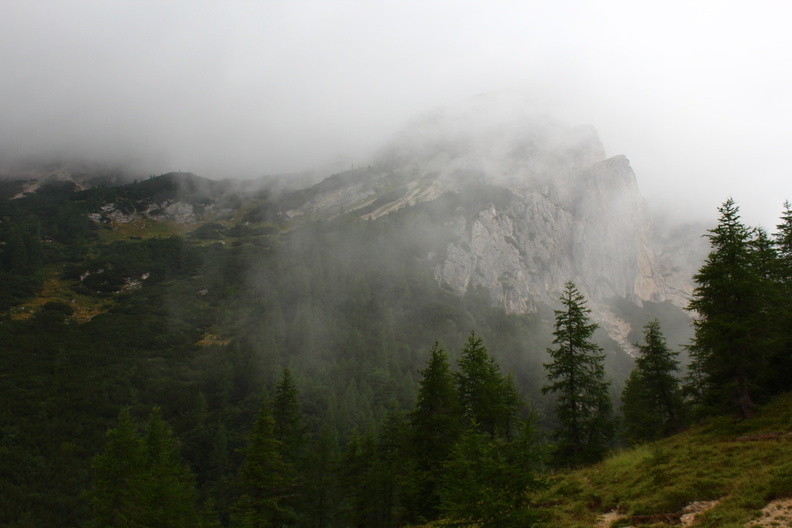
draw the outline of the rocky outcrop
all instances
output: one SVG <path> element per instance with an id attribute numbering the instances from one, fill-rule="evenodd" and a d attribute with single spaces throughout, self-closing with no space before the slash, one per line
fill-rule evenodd
<path id="1" fill-rule="evenodd" d="M 679 263 L 685 248 L 669 249 L 664 239 L 655 233 L 648 208 L 628 159 L 623 154 L 607 158 L 596 131 L 591 127 L 570 127 L 544 116 L 512 112 L 502 106 L 493 110 L 488 100 L 477 100 L 471 105 L 430 114 L 412 124 L 375 158 L 368 168 L 333 176 L 307 193 L 305 201 L 286 212 L 289 218 L 326 212 L 354 212 L 365 218 L 376 218 L 416 203 L 436 200 L 446 192 L 466 195 L 465 206 L 446 220 L 455 237 L 445 248 L 437 248 L 433 274 L 449 290 L 461 295 L 472 288 L 485 288 L 493 302 L 516 314 L 535 310 L 538 302 L 555 304 L 565 282 L 571 279 L 593 304 L 603 304 L 613 298 L 626 298 L 635 303 L 670 300 L 684 307 L 693 288 L 690 278 L 703 254 L 694 247 L 685 264 Z M 510 199 L 488 201 L 474 194 L 482 187 L 501 189 Z M 608 324 L 626 336 L 618 320 Z M 603 309 L 603 322 L 610 320 Z"/>
<path id="2" fill-rule="evenodd" d="M 151 219 L 159 221 L 167 221 L 184 224 L 190 224 L 195 223 L 202 219 L 211 207 L 203 208 L 199 211 L 193 204 L 176 201 L 167 201 L 163 203 L 149 203 L 139 209 L 129 210 L 125 208 L 120 208 L 114 203 L 109 203 L 101 206 L 99 212 L 89 214 L 90 219 L 98 223 L 120 223 L 124 224 L 131 223 L 144 219 Z"/>
<path id="3" fill-rule="evenodd" d="M 533 311 L 536 302 L 555 302 L 565 281 L 573 279 L 588 298 L 600 303 L 612 297 L 628 298 L 639 304 L 643 300 L 661 301 L 671 298 L 652 244 L 653 234 L 648 209 L 638 190 L 635 176 L 625 156 L 617 156 L 592 165 L 578 175 L 544 187 L 543 191 L 523 190 L 515 201 L 507 207 L 492 206 L 480 211 L 468 222 L 461 216 L 455 220 L 459 240 L 448 245 L 445 260 L 436 266 L 435 275 L 438 281 L 460 294 L 472 286 L 485 287 L 494 301 L 511 312 Z"/>

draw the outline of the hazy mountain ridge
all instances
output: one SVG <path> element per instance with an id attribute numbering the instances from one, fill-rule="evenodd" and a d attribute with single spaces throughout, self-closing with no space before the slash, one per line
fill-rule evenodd
<path id="1" fill-rule="evenodd" d="M 603 303 L 613 297 L 627 298 L 636 303 L 670 301 L 681 307 L 686 304 L 693 286 L 691 279 L 707 251 L 701 244 L 681 247 L 674 236 L 660 237 L 655 231 L 647 204 L 639 191 L 637 177 L 623 154 L 607 158 L 595 130 L 590 127 L 569 127 L 545 117 L 491 115 L 473 115 L 470 108 L 458 108 L 417 121 L 378 154 L 370 166 L 334 176 L 311 188 L 304 202 L 286 212 L 289 219 L 312 215 L 335 215 L 347 211 L 365 218 L 375 218 L 406 206 L 433 201 L 445 193 L 479 193 L 481 185 L 502 189 L 509 199 L 478 204 L 475 209 L 455 211 L 447 220 L 457 239 L 438 251 L 445 256 L 435 267 L 435 278 L 450 290 L 462 295 L 472 287 L 485 287 L 494 302 L 512 313 L 535 311 L 537 302 L 554 303 L 564 281 L 573 279 L 594 303 Z M 487 102 L 476 102 L 473 111 L 486 107 Z M 677 233 L 690 231 L 678 226 Z"/>
<path id="2" fill-rule="evenodd" d="M 626 299 L 634 303 L 669 301 L 681 308 L 686 305 L 693 287 L 692 278 L 707 251 L 700 226 L 671 225 L 656 229 L 628 159 L 622 155 L 607 157 L 594 127 L 571 127 L 547 117 L 516 112 L 484 98 L 465 105 L 436 112 L 415 121 L 366 164 L 326 177 L 318 183 L 295 190 L 288 187 L 285 176 L 248 181 L 210 180 L 188 173 L 171 173 L 122 185 L 122 195 L 109 195 L 89 216 L 96 223 L 133 223 L 143 219 L 188 224 L 220 222 L 226 226 L 265 223 L 285 231 L 303 220 L 330 219 L 347 213 L 370 221 L 420 203 L 436 210 L 432 221 L 417 232 L 396 235 L 420 238 L 443 232 L 424 259 L 443 288 L 458 295 L 483 287 L 492 303 L 513 314 L 536 312 L 539 305 L 554 305 L 566 280 L 573 280 L 594 306 L 597 318 L 613 339 L 629 350 L 628 334 L 635 330 L 606 306 L 614 299 Z M 70 172 L 62 166 L 48 178 L 72 183 L 75 191 L 108 182 L 87 171 Z M 454 195 L 458 199 L 442 202 L 441 197 Z"/>

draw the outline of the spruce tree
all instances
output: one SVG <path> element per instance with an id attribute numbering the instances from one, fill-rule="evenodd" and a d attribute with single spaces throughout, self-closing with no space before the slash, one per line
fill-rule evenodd
<path id="1" fill-rule="evenodd" d="M 143 517 L 143 524 L 147 526 L 156 526 L 165 528 L 192 527 L 198 525 L 197 496 L 194 476 L 182 458 L 179 449 L 179 444 L 172 431 L 163 419 L 161 409 L 155 406 L 149 417 L 144 441 L 145 449 L 145 458 L 144 465 L 147 470 L 147 484 L 144 489 L 145 495 L 146 513 Z"/>
<path id="2" fill-rule="evenodd" d="M 778 273 L 776 288 L 776 299 L 777 303 L 773 312 L 775 316 L 773 322 L 772 327 L 778 330 L 775 352 L 770 361 L 770 367 L 771 377 L 769 381 L 773 392 L 777 393 L 792 390 L 792 205 L 787 200 L 784 204 L 784 209 L 773 240 L 778 261 L 776 269 Z"/>
<path id="3" fill-rule="evenodd" d="M 558 393 L 556 404 L 556 416 L 560 424 L 554 435 L 556 441 L 554 458 L 557 463 L 563 465 L 573 465 L 592 462 L 601 458 L 613 435 L 612 406 L 608 390 L 609 383 L 604 380 L 604 356 L 600 347 L 590 340 L 598 325 L 589 322 L 590 309 L 586 307 L 585 299 L 570 280 L 565 286 L 561 299 L 563 309 L 555 311 L 554 348 L 547 349 L 553 362 L 544 365 L 550 384 L 542 388 L 543 393 Z"/>
<path id="4" fill-rule="evenodd" d="M 179 445 L 172 431 L 163 419 L 159 408 L 155 407 L 150 414 L 144 438 L 140 436 L 135 425 L 126 409 L 120 413 L 117 426 L 107 431 L 108 440 L 103 452 L 95 457 L 92 464 L 94 484 L 87 496 L 93 512 L 90 526 L 146 527 L 185 528 L 211 524 L 212 519 L 204 518 L 198 508 L 194 476 L 183 460 L 179 451 Z"/>
<path id="5" fill-rule="evenodd" d="M 89 525 L 95 527 L 131 527 L 140 526 L 139 511 L 144 503 L 146 479 L 145 464 L 146 457 L 143 443 L 127 409 L 123 409 L 119 415 L 116 427 L 109 429 L 106 434 L 107 440 L 103 451 L 95 456 L 92 462 L 93 485 L 87 494 L 91 510 L 91 521 Z"/>
<path id="6" fill-rule="evenodd" d="M 293 485 L 293 469 L 282 457 L 282 444 L 275 437 L 275 424 L 269 404 L 265 402 L 261 409 L 257 420 L 249 436 L 244 460 L 240 469 L 238 479 L 241 495 L 234 507 L 231 526 L 235 528 L 263 528 L 292 523 L 295 514 L 285 506 L 285 501 L 291 496 Z"/>
<path id="7" fill-rule="evenodd" d="M 471 332 L 458 361 L 459 371 L 455 374 L 458 393 L 464 416 L 469 424 L 474 424 L 483 432 L 493 437 L 500 435 L 508 437 L 511 433 L 519 404 L 519 399 L 511 377 L 502 375 L 498 364 L 488 353 L 481 339 Z"/>
<path id="8" fill-rule="evenodd" d="M 544 487 L 544 482 L 538 475 L 542 457 L 530 422 L 520 423 L 515 439 L 493 438 L 474 429 L 468 429 L 454 445 L 450 457 L 444 465 L 442 486 L 440 490 L 442 510 L 452 526 L 475 525 L 484 528 L 526 528 L 535 525 L 538 519 L 536 512 L 531 509 L 529 492 Z"/>
<path id="9" fill-rule="evenodd" d="M 274 423 L 274 436 L 281 443 L 283 450 L 283 455 L 290 463 L 296 463 L 302 451 L 305 434 L 305 427 L 303 423 L 303 418 L 299 403 L 299 391 L 294 382 L 291 372 L 287 367 L 282 370 L 281 378 L 277 386 L 272 408 Z"/>
<path id="10" fill-rule="evenodd" d="M 657 439 L 678 430 L 682 424 L 683 402 L 678 380 L 675 375 L 679 370 L 678 352 L 671 351 L 667 346 L 666 341 L 661 331 L 659 322 L 655 320 L 644 326 L 644 345 L 637 345 L 639 351 L 636 360 L 636 367 L 627 379 L 622 395 L 624 422 L 628 441 L 633 442 Z"/>
<path id="11" fill-rule="evenodd" d="M 343 525 L 360 526 L 376 526 L 377 510 L 376 468 L 377 452 L 377 441 L 375 436 L 371 431 L 361 435 L 356 429 L 344 448 L 341 460 L 340 482 L 344 498 L 343 510 L 341 514 Z"/>
<path id="12" fill-rule="evenodd" d="M 792 267 L 792 204 L 788 201 L 783 204 L 784 210 L 781 216 L 780 223 L 776 225 L 777 230 L 774 237 L 775 244 L 778 249 L 779 254 L 784 262 L 786 267 Z M 792 275 L 792 270 L 788 270 L 787 279 Z"/>
<path id="13" fill-rule="evenodd" d="M 338 463 L 340 458 L 337 434 L 330 426 L 326 425 L 320 431 L 307 456 L 305 485 L 303 491 L 304 504 L 303 513 L 306 520 L 303 525 L 319 528 L 329 528 L 336 517 L 339 507 Z"/>
<path id="14" fill-rule="evenodd" d="M 414 500 L 413 510 L 417 518 L 433 519 L 438 514 L 439 498 L 437 491 L 443 463 L 447 460 L 454 442 L 458 439 L 462 429 L 462 419 L 461 408 L 453 374 L 451 373 L 447 356 L 438 341 L 434 342 L 426 368 L 421 373 L 415 408 L 410 417 L 412 454 L 416 465 L 413 478 Z"/>
<path id="15" fill-rule="evenodd" d="M 728 199 L 719 209 L 720 217 L 718 225 L 708 233 L 711 250 L 705 262 L 693 279 L 697 284 L 688 308 L 695 313 L 694 325 L 695 335 L 691 348 L 694 366 L 700 371 L 699 376 L 705 382 L 699 403 L 709 410 L 733 409 L 744 418 L 752 416 L 755 410 L 755 399 L 768 375 L 769 337 L 766 328 L 769 307 L 768 300 L 772 298 L 772 281 L 768 280 L 766 265 L 757 255 L 754 243 L 754 233 L 740 221 L 739 209 L 732 199 Z"/>

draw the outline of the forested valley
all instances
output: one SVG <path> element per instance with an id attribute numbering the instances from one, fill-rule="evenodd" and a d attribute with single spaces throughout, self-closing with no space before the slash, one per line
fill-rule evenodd
<path id="1" fill-rule="evenodd" d="M 792 388 L 792 211 L 787 204 L 774 234 L 742 224 L 734 201 L 721 205 L 718 225 L 706 234 L 712 250 L 696 277 L 690 317 L 666 303 L 614 301 L 613 307 L 631 323 L 638 353 L 633 361 L 591 319 L 587 301 L 570 280 L 556 306 L 541 306 L 534 314 L 508 314 L 475 288 L 462 298 L 441 288 L 425 260 L 450 235 L 446 214 L 475 203 L 506 199 L 494 188 L 480 187 L 408 207 L 370 221 L 350 214 L 287 223 L 281 214 L 285 197 L 261 192 L 255 200 L 215 188 L 204 204 L 242 211 L 236 219 L 189 226 L 147 220 L 124 226 L 88 217 L 107 203 L 132 214 L 144 200 L 162 200 L 184 192 L 184 183 L 165 176 L 121 186 L 96 186 L 83 191 L 55 182 L 21 198 L 13 181 L 0 186 L 0 313 L 0 524 L 11 526 L 213 526 L 378 527 L 420 525 L 441 520 L 495 527 L 530 526 L 544 520 L 529 492 L 542 489 L 549 470 L 593 464 L 615 447 L 663 438 L 713 414 L 752 416 L 757 406 Z M 694 339 L 684 343 L 673 340 L 692 324 Z"/>

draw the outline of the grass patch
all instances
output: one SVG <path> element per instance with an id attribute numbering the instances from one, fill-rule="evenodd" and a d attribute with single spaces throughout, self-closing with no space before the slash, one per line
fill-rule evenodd
<path id="1" fill-rule="evenodd" d="M 101 243 L 107 243 L 130 239 L 165 238 L 177 235 L 182 235 L 196 228 L 198 225 L 186 224 L 181 224 L 173 222 L 162 222 L 146 218 L 142 218 L 133 222 L 126 223 L 116 222 L 109 224 L 102 224 L 102 229 L 99 230 Z"/>
<path id="2" fill-rule="evenodd" d="M 48 303 L 61 303 L 70 307 L 74 311 L 70 318 L 80 324 L 88 321 L 95 316 L 107 311 L 111 306 L 107 299 L 103 299 L 76 293 L 72 288 L 70 282 L 59 278 L 62 271 L 60 267 L 55 266 L 50 268 L 47 272 L 49 276 L 43 281 L 40 291 L 32 298 L 26 302 L 9 309 L 6 315 L 12 320 L 26 320 L 31 318 L 37 313 Z"/>
<path id="3" fill-rule="evenodd" d="M 548 509 L 548 526 L 594 526 L 597 515 L 617 509 L 623 516 L 680 513 L 690 502 L 720 499 L 720 503 L 711 510 L 701 514 L 696 526 L 719 527 L 742 526 L 757 515 L 768 501 L 792 495 L 792 437 L 780 435 L 756 441 L 738 441 L 737 437 L 773 432 L 786 433 L 792 431 L 792 394 L 786 394 L 767 404 L 755 418 L 741 421 L 730 418 L 718 418 L 696 428 L 660 441 L 617 451 L 601 463 L 573 471 L 557 473 L 551 476 L 549 488 L 536 497 L 535 503 L 553 504 Z"/>

